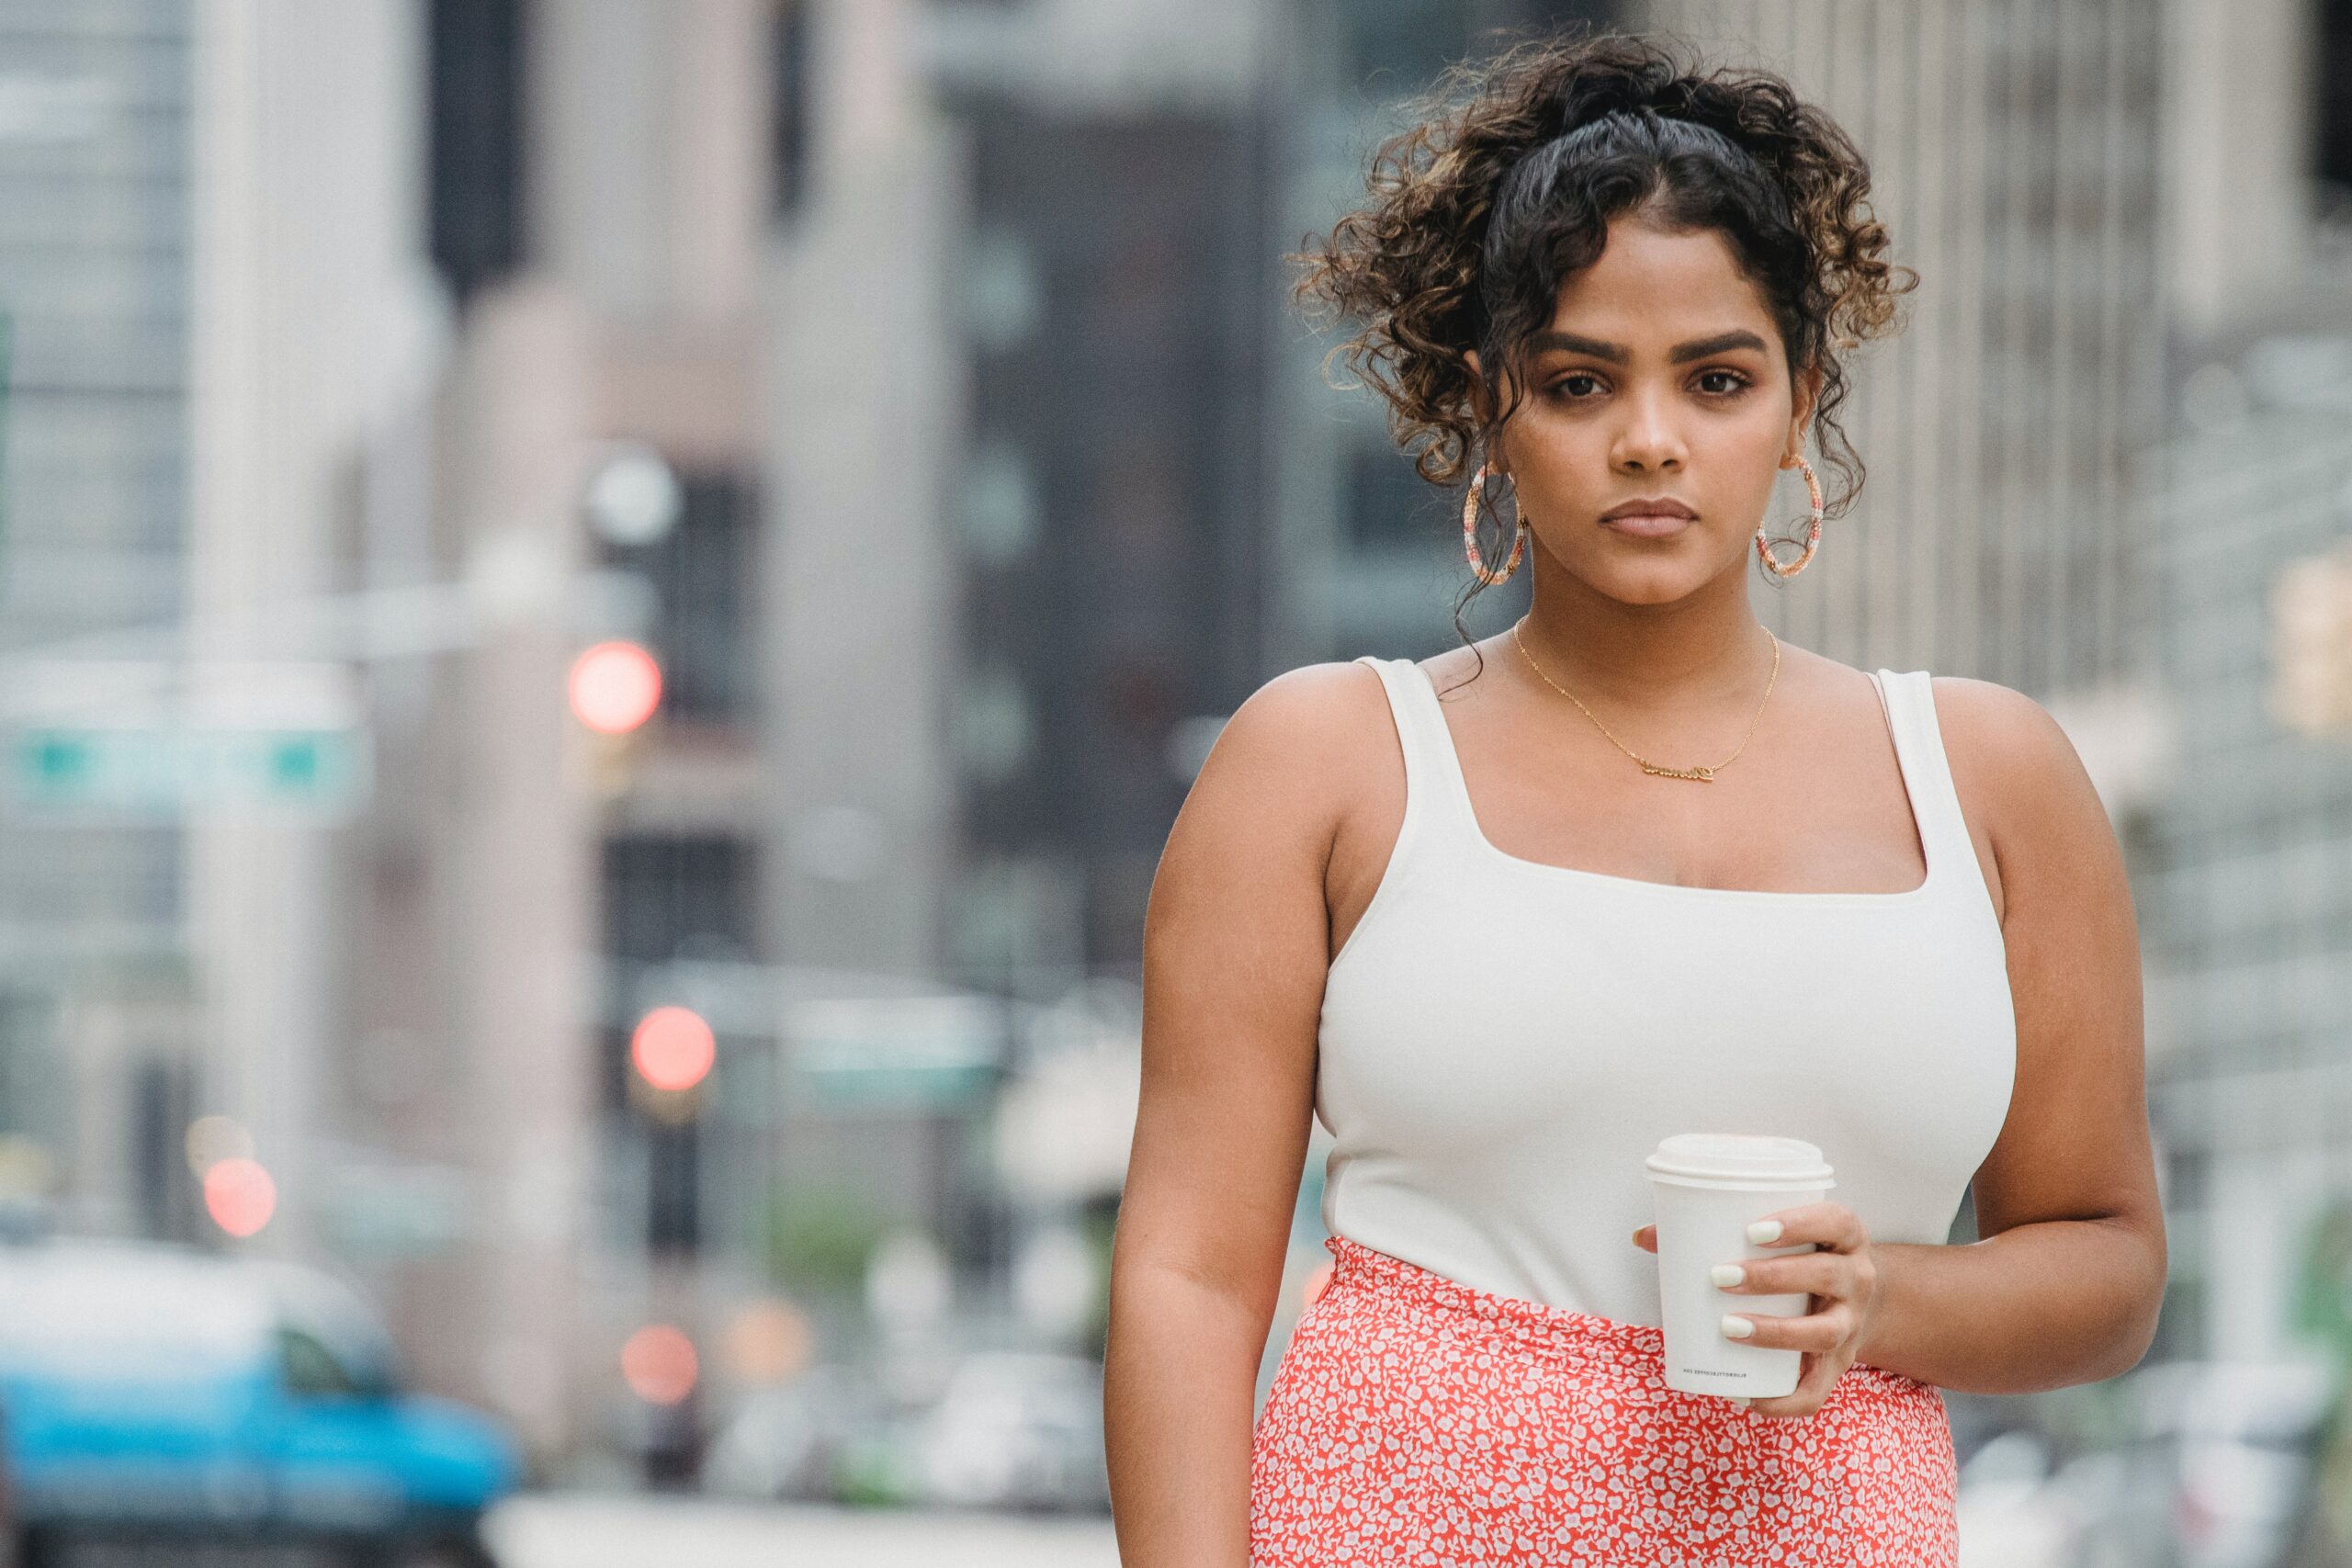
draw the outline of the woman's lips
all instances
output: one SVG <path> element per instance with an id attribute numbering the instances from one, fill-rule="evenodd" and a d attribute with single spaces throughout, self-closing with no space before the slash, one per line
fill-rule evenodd
<path id="1" fill-rule="evenodd" d="M 1670 536 L 1692 525 L 1695 520 L 1679 515 L 1664 513 L 1633 513 L 1601 520 L 1604 525 L 1630 535 L 1645 537 L 1662 537 Z"/>

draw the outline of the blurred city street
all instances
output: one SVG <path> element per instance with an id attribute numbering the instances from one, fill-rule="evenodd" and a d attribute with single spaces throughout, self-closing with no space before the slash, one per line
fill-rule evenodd
<path id="1" fill-rule="evenodd" d="M 1114 1563 L 1102 1419 L 1110 1266 L 1143 1086 L 1142 931 L 1169 831 L 1228 717 L 1271 679 L 1317 661 L 1432 656 L 1517 618 L 1532 570 L 1464 610 L 1463 490 L 1425 483 L 1371 391 L 1326 378 L 1332 331 L 1297 317 L 1287 253 L 1364 200 L 1368 157 L 1442 69 L 1520 28 L 1654 28 L 1785 73 L 1869 154 L 1872 211 L 1920 282 L 1905 331 L 1855 359 L 1847 425 L 1870 477 L 1801 582 L 1746 585 L 1776 637 L 1851 666 L 1996 681 L 2042 703 L 2078 752 L 2126 857 L 2144 959 L 2147 1107 L 2171 1249 L 2157 1340 L 2141 1367 L 2086 1387 L 1951 1397 L 1970 1568 L 2342 1568 L 2352 1563 L 2352 50 L 2351 0 L 0 0 L 0 1540 L 228 1541 L 500 1568 Z M 1327 1125 L 1307 1138 L 1256 1394 L 1325 1275 Z M 1807 509 L 1788 473 L 1758 479 L 1776 526 Z"/>

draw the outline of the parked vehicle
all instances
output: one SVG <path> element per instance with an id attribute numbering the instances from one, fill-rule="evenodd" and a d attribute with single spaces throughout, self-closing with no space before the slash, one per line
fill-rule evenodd
<path id="1" fill-rule="evenodd" d="M 1109 1491 L 1103 1443 L 1102 1385 L 1100 1364 L 1085 1358 L 1057 1353 L 995 1350 L 971 1353 L 956 1366 L 939 1400 L 917 1417 L 909 1435 L 910 1468 L 918 1501 L 942 1506 L 1091 1511 L 1108 1510 Z"/>
<path id="2" fill-rule="evenodd" d="M 710 1443 L 701 1472 L 702 1486 L 714 1494 L 775 1501 L 833 1501 L 842 1497 L 842 1454 L 857 1432 L 875 1425 L 882 1400 L 845 1364 L 827 1363 L 810 1367 L 789 1382 L 752 1393 Z"/>
<path id="3" fill-rule="evenodd" d="M 2143 1366 L 2121 1381 L 2126 1419 L 2106 1445 L 2061 1456 L 2048 1437 L 2026 1429 L 2006 1433 L 1988 1441 L 1961 1468 L 1961 1568 L 2277 1568 L 2295 1560 L 2295 1536 L 2312 1505 L 2318 1437 L 2338 1392 L 2335 1371 L 2318 1362 L 2177 1361 Z"/>
<path id="4" fill-rule="evenodd" d="M 361 1297 L 327 1273 L 287 1263 L 231 1258 L 164 1245 L 57 1239 L 0 1247 L 0 1397 L 8 1414 L 5 1445 L 30 1568 L 125 1561 L 214 1562 L 224 1544 L 270 1545 L 272 1558 L 400 1568 L 484 1568 L 491 1561 L 477 1529 L 484 1507 L 514 1486 L 519 1466 L 514 1441 L 488 1417 L 456 1403 L 401 1393 L 390 1336 Z"/>
<path id="5" fill-rule="evenodd" d="M 2289 1556 L 2294 1532 L 2312 1500 L 2318 1436 L 2338 1393 L 2334 1368 L 2320 1361 L 2237 1362 L 2199 1360 L 2144 1368 L 2134 1375 L 2144 1437 L 2136 1461 L 2158 1472 L 2170 1502 L 2168 1551 L 2145 1559 L 2164 1568 L 2270 1568 Z"/>

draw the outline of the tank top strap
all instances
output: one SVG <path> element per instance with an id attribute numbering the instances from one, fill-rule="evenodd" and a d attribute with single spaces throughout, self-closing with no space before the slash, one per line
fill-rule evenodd
<path id="1" fill-rule="evenodd" d="M 1929 670 L 1896 671 L 1882 668 L 1874 672 L 1886 705 L 1898 759 L 1932 874 L 1962 890 L 1972 884 L 1982 889 L 1983 878 L 1949 765 L 1934 701 Z"/>
<path id="2" fill-rule="evenodd" d="M 1459 812 L 1468 812 L 1466 788 L 1463 784 L 1450 734 L 1431 682 L 1413 660 L 1404 657 L 1387 659 L 1367 654 L 1356 660 L 1372 667 L 1383 682 L 1402 749 L 1407 785 L 1405 811 L 1395 856 L 1431 824 L 1442 828 Z"/>

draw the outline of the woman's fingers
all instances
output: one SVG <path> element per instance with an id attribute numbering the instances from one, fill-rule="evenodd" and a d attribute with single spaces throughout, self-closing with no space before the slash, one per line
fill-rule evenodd
<path id="1" fill-rule="evenodd" d="M 1784 1258 L 1752 1258 L 1718 1266 L 1715 1282 L 1727 1294 L 1766 1295 L 1801 1292 L 1840 1297 L 1850 1295 L 1855 1277 L 1854 1259 L 1849 1255 L 1828 1252 L 1811 1252 Z"/>
<path id="2" fill-rule="evenodd" d="M 1813 1415 L 1826 1403 L 1844 1368 L 1829 1356 L 1808 1354 L 1802 1360 L 1800 1380 L 1795 1389 L 1786 1395 L 1750 1400 L 1747 1407 L 1758 1415 L 1786 1418 L 1801 1418 Z"/>
<path id="3" fill-rule="evenodd" d="M 1761 1348 L 1795 1349 L 1826 1354 L 1842 1345 L 1854 1333 L 1853 1309 L 1842 1300 L 1834 1300 L 1820 1310 L 1795 1316 L 1767 1314 L 1725 1314 L 1726 1336 Z M 1751 1326 L 1747 1334 L 1734 1331 L 1742 1322 Z"/>
<path id="4" fill-rule="evenodd" d="M 1845 1204 L 1825 1201 L 1776 1212 L 1749 1225 L 1749 1238 L 1755 1245 L 1780 1247 L 1810 1242 L 1831 1250 L 1850 1251 L 1865 1244 L 1868 1236 L 1858 1214 Z"/>
<path id="5" fill-rule="evenodd" d="M 1875 1291 L 1875 1265 L 1865 1227 L 1852 1209 L 1837 1202 L 1820 1202 L 1781 1211 L 1750 1226 L 1748 1239 L 1756 1246 L 1792 1247 L 1811 1244 L 1815 1250 L 1722 1264 L 1715 1280 L 1728 1303 L 1739 1296 L 1806 1292 L 1809 1310 L 1801 1315 L 1727 1312 L 1724 1326 L 1728 1336 L 1761 1347 L 1801 1352 L 1799 1384 L 1789 1395 L 1749 1401 L 1750 1411 L 1773 1417 L 1804 1417 L 1817 1412 L 1851 1360 L 1863 1309 Z"/>

